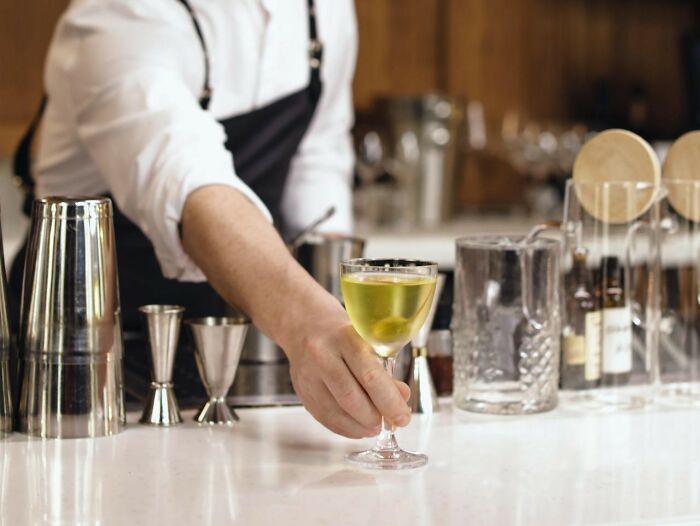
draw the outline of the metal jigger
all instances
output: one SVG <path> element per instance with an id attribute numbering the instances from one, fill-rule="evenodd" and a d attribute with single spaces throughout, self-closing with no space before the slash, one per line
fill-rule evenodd
<path id="1" fill-rule="evenodd" d="M 426 414 L 431 414 L 439 410 L 437 395 L 427 359 L 427 342 L 445 279 L 445 275 L 439 274 L 437 278 L 435 291 L 430 309 L 423 325 L 411 342 L 411 351 L 412 355 L 409 367 L 409 374 L 408 383 L 411 393 L 408 403 L 413 413 Z"/>
<path id="2" fill-rule="evenodd" d="M 148 398 L 139 423 L 166 426 L 177 424 L 182 422 L 172 383 L 172 374 L 174 359 L 176 353 L 182 315 L 185 307 L 174 305 L 147 305 L 139 308 L 145 319 L 147 326 L 151 353 L 152 371 L 152 380 Z"/>
<path id="3" fill-rule="evenodd" d="M 247 331 L 250 324 L 249 320 L 242 316 L 221 318 L 209 317 L 184 321 L 190 328 L 194 344 L 196 361 L 200 376 L 208 395 L 209 399 L 195 416 L 195 421 L 202 424 L 222 424 L 231 425 L 239 418 L 226 402 L 226 396 L 233 382 Z"/>

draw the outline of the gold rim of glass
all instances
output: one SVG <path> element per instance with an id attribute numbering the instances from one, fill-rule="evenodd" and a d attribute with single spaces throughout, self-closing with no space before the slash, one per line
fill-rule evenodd
<path id="1" fill-rule="evenodd" d="M 539 248 L 557 250 L 560 245 L 560 241 L 555 239 L 540 237 L 536 237 L 527 243 L 522 243 L 527 236 L 523 235 L 506 236 L 500 235 L 475 235 L 458 238 L 455 242 L 458 247 L 485 249 L 492 249 L 513 250 Z M 503 240 L 507 238 L 511 242 L 507 244 L 503 244 Z"/>
<path id="2" fill-rule="evenodd" d="M 356 269 L 384 271 L 388 269 L 395 270 L 403 270 L 410 271 L 419 268 L 437 268 L 438 264 L 436 262 L 419 260 L 396 258 L 356 258 L 344 261 L 340 264 L 346 269 Z"/>

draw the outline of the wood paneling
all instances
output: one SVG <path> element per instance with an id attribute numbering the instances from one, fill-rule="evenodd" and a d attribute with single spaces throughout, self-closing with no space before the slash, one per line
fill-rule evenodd
<path id="1" fill-rule="evenodd" d="M 593 85 L 600 79 L 605 79 L 610 87 L 612 114 L 624 126 L 630 89 L 636 83 L 646 87 L 649 100 L 649 128 L 653 137 L 674 137 L 686 127 L 689 115 L 682 71 L 680 48 L 680 36 L 697 26 L 698 4 L 690 0 L 446 0 L 446 88 L 449 93 L 482 102 L 490 131 L 497 133 L 505 113 L 514 110 L 525 116 L 540 121 L 590 120 L 593 113 Z M 501 204 L 522 200 L 518 187 L 523 181 L 504 165 L 477 155 L 477 159 L 468 160 L 463 177 L 462 201 L 467 204 Z"/>
<path id="2" fill-rule="evenodd" d="M 0 155 L 10 155 L 22 131 L 38 106 L 42 92 L 43 65 L 47 48 L 57 19 L 67 4 L 67 0 L 3 0 L 0 4 Z"/>
<path id="3" fill-rule="evenodd" d="M 361 110 L 367 109 L 378 96 L 416 94 L 438 89 L 445 70 L 441 27 L 443 22 L 441 7 L 445 0 L 356 0 L 356 6 L 360 39 L 354 87 L 355 105 Z"/>
<path id="4" fill-rule="evenodd" d="M 565 50 L 574 50 L 566 53 L 567 72 L 565 88 L 571 115 L 576 117 L 576 109 L 585 110 L 590 97 L 591 80 L 600 77 L 609 79 L 612 89 L 612 108 L 623 113 L 631 84 L 640 83 L 647 87 L 651 103 L 649 119 L 654 136 L 672 137 L 688 124 L 688 113 L 680 51 L 681 36 L 695 27 L 697 22 L 697 4 L 691 1 L 659 2 L 635 2 L 629 1 L 605 2 L 598 0 L 590 3 L 590 15 L 570 13 L 574 0 L 564 2 L 569 30 L 564 35 Z"/>
<path id="5" fill-rule="evenodd" d="M 597 79 L 607 79 L 611 87 L 613 109 L 624 114 L 626 97 L 632 84 L 641 83 L 646 86 L 652 103 L 650 119 L 656 136 L 666 136 L 678 132 L 686 120 L 687 111 L 680 57 L 680 37 L 696 25 L 698 9 L 695 2 L 691 0 L 448 0 L 447 90 L 451 93 L 482 101 L 490 118 L 499 119 L 509 109 L 518 109 L 541 119 L 567 119 L 589 117 L 593 86 Z"/>

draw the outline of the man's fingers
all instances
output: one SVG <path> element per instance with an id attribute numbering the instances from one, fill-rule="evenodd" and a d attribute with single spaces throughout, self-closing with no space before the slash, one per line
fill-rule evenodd
<path id="1" fill-rule="evenodd" d="M 410 397 L 411 391 L 408 385 L 400 380 L 394 379 L 394 381 L 398 388 L 404 400 L 407 402 Z"/>
<path id="2" fill-rule="evenodd" d="M 324 362 L 323 380 L 325 385 L 341 408 L 366 429 L 373 429 L 380 425 L 380 415 L 367 394 L 357 381 L 344 362 L 339 356 L 329 355 L 328 360 Z"/>
<path id="3" fill-rule="evenodd" d="M 324 385 L 320 385 L 317 389 L 326 389 L 326 392 L 322 394 L 319 398 L 321 402 L 318 415 L 312 412 L 312 415 L 327 428 L 336 433 L 351 438 L 363 438 L 376 435 L 379 431 L 379 427 L 366 427 L 362 425 L 354 419 L 336 403 L 332 395 Z"/>
<path id="4" fill-rule="evenodd" d="M 396 426 L 406 426 L 410 420 L 410 410 L 407 405 L 400 388 L 386 372 L 381 363 L 370 349 L 365 348 L 359 349 L 355 348 L 343 352 L 343 358 L 356 378 L 367 393 L 379 412 Z"/>
<path id="5" fill-rule="evenodd" d="M 321 380 L 317 381 L 307 382 L 302 386 L 295 387 L 306 408 L 317 421 L 332 431 L 349 438 L 363 438 L 373 436 L 379 433 L 379 426 L 366 427 L 360 424 L 341 408 Z"/>

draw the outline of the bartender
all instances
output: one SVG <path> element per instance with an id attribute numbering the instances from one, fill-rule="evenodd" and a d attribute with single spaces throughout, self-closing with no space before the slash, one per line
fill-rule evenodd
<path id="1" fill-rule="evenodd" d="M 45 72 L 46 103 L 37 158 L 30 181 L 37 197 L 56 195 L 113 196 L 122 312 L 126 330 L 138 325 L 137 306 L 152 303 L 184 304 L 191 316 L 223 315 L 227 303 L 247 313 L 258 327 L 280 345 L 288 356 L 295 391 L 309 412 L 327 428 L 351 438 L 378 434 L 381 414 L 400 427 L 409 423 L 408 386 L 389 377 L 374 354 L 351 326 L 343 307 L 305 272 L 290 255 L 279 234 L 296 232 L 332 205 L 338 210 L 325 229 L 345 233 L 351 228 L 351 85 L 356 54 L 356 28 L 353 0 L 74 0 L 58 23 L 49 51 Z M 10 277 L 17 295 L 23 257 L 14 264 Z"/>

